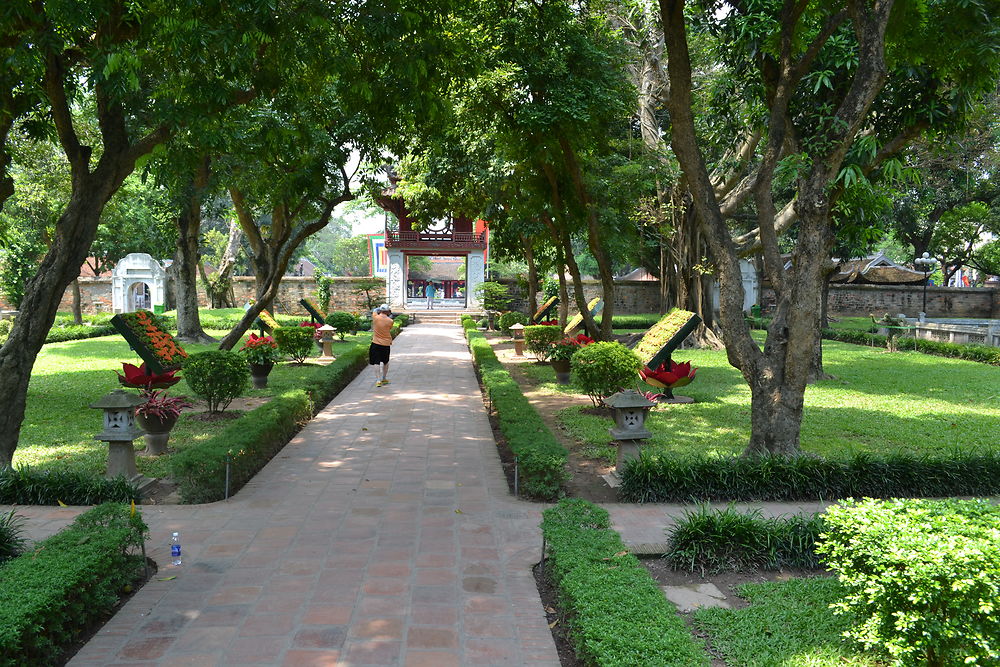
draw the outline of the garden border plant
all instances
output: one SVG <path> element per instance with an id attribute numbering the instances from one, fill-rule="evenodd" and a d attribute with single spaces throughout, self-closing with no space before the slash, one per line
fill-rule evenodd
<path id="1" fill-rule="evenodd" d="M 501 432 L 507 440 L 508 446 L 517 459 L 522 490 L 527 495 L 545 499 L 556 498 L 569 475 L 565 469 L 568 453 L 549 430 L 536 410 L 522 393 L 519 385 L 498 360 L 492 347 L 483 333 L 466 329 L 466 335 L 470 349 L 484 387 L 496 410 Z"/>
<path id="2" fill-rule="evenodd" d="M 68 527 L 0 568 L 0 667 L 30 664 L 56 664 L 67 647 L 83 630 L 114 608 L 125 585 L 139 579 L 145 565 L 139 552 L 149 531 L 139 513 L 123 504 L 104 504 L 83 513 Z"/>
<path id="3" fill-rule="evenodd" d="M 790 515 L 765 518 L 759 508 L 741 512 L 731 505 L 719 510 L 703 504 L 692 510 L 685 510 L 684 516 L 668 528 L 668 549 L 663 556 L 673 569 L 712 574 L 729 570 L 774 570 L 786 567 L 812 569 L 820 567 L 816 546 L 825 523 L 820 515 Z"/>
<path id="4" fill-rule="evenodd" d="M 678 457 L 646 455 L 627 461 L 620 475 L 619 499 L 624 502 L 761 501 L 788 501 L 866 497 L 878 498 L 901 497 L 988 496 L 1000 494 L 1000 452 L 972 452 L 956 450 L 947 456 L 917 456 L 895 455 L 878 457 L 861 452 L 848 459 L 840 460 L 804 456 L 791 458 L 777 456 L 743 457 Z"/>
<path id="5" fill-rule="evenodd" d="M 659 665 L 663 667 L 708 666 L 708 660 L 700 642 L 694 639 L 672 603 L 668 601 L 648 572 L 633 554 L 629 553 L 617 532 L 611 530 L 608 511 L 581 499 L 563 499 L 556 506 L 543 511 L 542 530 L 546 545 L 545 571 L 557 588 L 571 639 L 582 662 L 607 667 L 641 665 Z"/>
<path id="6" fill-rule="evenodd" d="M 177 453 L 170 462 L 171 474 L 178 483 L 181 497 L 184 503 L 199 503 L 216 501 L 226 498 L 226 461 L 230 460 L 230 495 L 236 492 L 264 466 L 314 414 L 361 372 L 367 362 L 367 345 L 355 345 L 322 370 L 315 380 L 302 388 L 283 393 L 265 404 L 247 413 L 220 433 L 195 447 Z"/>

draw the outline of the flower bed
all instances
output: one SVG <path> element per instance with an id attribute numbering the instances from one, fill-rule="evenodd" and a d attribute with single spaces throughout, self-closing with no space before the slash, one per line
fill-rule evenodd
<path id="1" fill-rule="evenodd" d="M 188 355 L 164 328 L 153 313 L 140 310 L 130 313 L 121 313 L 114 316 L 111 321 L 113 325 L 126 340 L 135 352 L 146 362 L 153 373 L 162 373 L 169 370 L 179 368 Z"/>

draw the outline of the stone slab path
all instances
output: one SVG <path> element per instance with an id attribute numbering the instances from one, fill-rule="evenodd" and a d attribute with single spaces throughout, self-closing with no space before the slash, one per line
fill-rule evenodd
<path id="1" fill-rule="evenodd" d="M 103 665 L 390 665 L 447 667 L 453 665 L 560 665 L 530 569 L 540 559 L 540 515 L 545 505 L 519 501 L 510 497 L 462 331 L 455 325 L 416 324 L 406 328 L 393 346 L 389 386 L 376 388 L 369 369 L 349 385 L 246 486 L 229 501 L 195 506 L 158 505 L 141 507 L 152 534 L 146 549 L 160 570 L 68 664 L 74 666 Z M 641 546 L 665 542 L 665 529 L 684 511 L 683 505 L 606 505 L 626 544 Z M 32 539 L 42 539 L 65 526 L 84 508 L 20 507 Z M 180 567 L 169 565 L 168 540 L 173 530 L 181 533 L 184 556 Z M 818 510 L 819 506 L 765 508 L 766 514 Z"/>

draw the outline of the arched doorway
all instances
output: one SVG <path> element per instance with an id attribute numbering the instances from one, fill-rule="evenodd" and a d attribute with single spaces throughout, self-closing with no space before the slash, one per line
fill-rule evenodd
<path id="1" fill-rule="evenodd" d="M 128 312 L 133 312 L 137 310 L 150 310 L 152 305 L 149 285 L 143 282 L 136 282 L 129 287 L 127 296 Z"/>

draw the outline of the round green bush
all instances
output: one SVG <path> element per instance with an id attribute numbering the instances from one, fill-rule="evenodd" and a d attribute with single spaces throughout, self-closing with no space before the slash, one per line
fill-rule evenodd
<path id="1" fill-rule="evenodd" d="M 358 329 L 358 324 L 357 317 L 350 313 L 345 311 L 333 311 L 326 318 L 326 324 L 334 327 L 340 340 L 344 340 L 348 333 L 355 333 Z"/>
<path id="2" fill-rule="evenodd" d="M 524 332 L 525 340 L 525 344 L 528 350 L 540 361 L 545 359 L 551 346 L 564 337 L 563 331 L 559 326 L 549 325 L 533 325 L 531 326 L 526 326 Z"/>
<path id="3" fill-rule="evenodd" d="M 274 330 L 273 335 L 281 353 L 287 355 L 300 364 L 314 351 L 314 327 L 308 327 L 280 327 Z"/>
<path id="4" fill-rule="evenodd" d="M 502 333 L 506 335 L 511 335 L 510 327 L 515 323 L 519 323 L 523 325 L 527 324 L 528 320 L 527 316 L 520 312 L 516 311 L 510 311 L 500 316 L 498 325 Z"/>
<path id="5" fill-rule="evenodd" d="M 249 367 L 244 357 L 237 352 L 225 350 L 211 350 L 190 355 L 183 367 L 184 377 L 192 391 L 198 396 L 206 400 L 210 414 L 224 411 L 234 399 L 242 394 L 248 387 L 250 378 Z"/>
<path id="6" fill-rule="evenodd" d="M 11 331 L 13 327 L 14 319 L 12 318 L 7 318 L 0 321 L 0 344 L 3 344 L 9 337 Z"/>
<path id="7" fill-rule="evenodd" d="M 604 398 L 625 388 L 634 388 L 638 378 L 638 372 L 642 364 L 637 355 L 631 350 L 616 342 L 597 342 L 583 347 L 572 356 L 571 367 L 576 384 L 590 397 L 595 406 L 602 404 Z"/>

